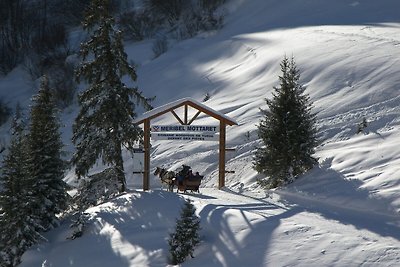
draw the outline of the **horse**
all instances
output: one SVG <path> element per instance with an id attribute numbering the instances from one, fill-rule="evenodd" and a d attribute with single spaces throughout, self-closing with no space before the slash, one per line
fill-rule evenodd
<path id="1" fill-rule="evenodd" d="M 168 191 L 172 192 L 175 184 L 176 173 L 172 171 L 167 171 L 165 168 L 157 167 L 154 173 L 154 175 L 158 175 L 161 180 L 161 182 L 167 184 L 168 188 Z"/>

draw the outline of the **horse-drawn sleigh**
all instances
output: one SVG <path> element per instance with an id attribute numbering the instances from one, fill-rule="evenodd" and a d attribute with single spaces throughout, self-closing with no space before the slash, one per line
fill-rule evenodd
<path id="1" fill-rule="evenodd" d="M 167 185 L 168 191 L 172 192 L 176 184 L 177 187 L 177 192 L 181 191 L 185 193 L 189 190 L 192 192 L 200 192 L 199 189 L 203 176 L 202 176 L 197 172 L 193 174 L 190 166 L 182 165 L 181 169 L 175 172 L 166 170 L 165 168 L 157 167 L 154 174 L 160 177 L 162 183 Z"/>

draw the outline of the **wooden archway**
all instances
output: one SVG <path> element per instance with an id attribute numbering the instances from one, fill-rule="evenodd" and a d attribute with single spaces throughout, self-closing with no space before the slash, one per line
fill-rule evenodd
<path id="1" fill-rule="evenodd" d="M 181 125 L 189 125 L 202 113 L 203 113 L 218 120 L 220 128 L 219 143 L 219 183 L 218 188 L 220 189 L 225 186 L 225 164 L 226 142 L 226 126 L 238 125 L 236 121 L 220 112 L 216 111 L 205 105 L 191 98 L 184 98 L 153 109 L 145 113 L 134 121 L 135 124 L 144 124 L 144 162 L 143 185 L 143 190 L 149 190 L 150 184 L 149 185 L 150 169 L 150 124 L 151 120 L 167 113 L 171 113 Z M 189 106 L 197 111 L 193 117 L 189 118 L 188 113 Z M 184 108 L 183 118 L 179 117 L 175 110 L 181 107 Z"/>

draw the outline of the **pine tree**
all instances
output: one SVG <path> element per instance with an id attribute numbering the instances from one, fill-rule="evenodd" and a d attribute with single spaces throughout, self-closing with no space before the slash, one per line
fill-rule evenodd
<path id="1" fill-rule="evenodd" d="M 82 25 L 91 35 L 88 41 L 81 46 L 80 54 L 84 60 L 77 71 L 77 79 L 79 83 L 82 78 L 88 83 L 88 87 L 79 97 L 80 110 L 73 127 L 73 141 L 76 146 L 76 151 L 72 159 L 78 177 L 85 176 L 100 157 L 103 164 L 112 165 L 118 170 L 118 177 L 121 184 L 121 192 L 126 191 L 126 186 L 121 146 L 133 147 L 134 143 L 141 139 L 143 135 L 141 129 L 132 123 L 135 113 L 135 105 L 132 100 L 150 110 L 149 99 L 144 97 L 138 89 L 128 87 L 121 81 L 125 75 L 136 82 L 136 73 L 134 68 L 128 64 L 127 57 L 123 47 L 121 32 L 115 29 L 115 21 L 109 13 L 109 0 L 92 0 Z"/>
<path id="2" fill-rule="evenodd" d="M 263 146 L 258 148 L 255 154 L 254 161 L 254 167 L 258 172 L 267 175 L 269 179 L 260 182 L 267 187 L 272 188 L 292 182 L 297 176 L 304 173 L 316 164 L 316 159 L 312 156 L 318 143 L 316 135 L 316 116 L 312 111 L 312 104 L 308 95 L 304 93 L 305 90 L 299 82 L 300 76 L 293 57 L 290 61 L 286 56 L 281 63 L 282 76 L 279 77 L 280 87 L 274 87 L 273 99 L 265 99 L 269 109 L 266 110 L 260 109 L 264 117 L 258 126 L 258 133 L 263 142 Z"/>
<path id="3" fill-rule="evenodd" d="M 192 258 L 195 246 L 199 244 L 200 240 L 199 234 L 200 226 L 200 220 L 195 213 L 196 210 L 190 200 L 187 200 L 181 212 L 180 219 L 177 220 L 175 232 L 170 234 L 170 238 L 168 242 L 170 249 L 170 259 L 171 263 L 175 265 L 183 262 L 190 255 Z"/>
<path id="4" fill-rule="evenodd" d="M 22 254 L 32 245 L 43 238 L 38 231 L 41 227 L 37 223 L 38 219 L 35 214 L 32 214 L 29 208 L 32 199 L 27 193 L 27 187 L 26 180 L 28 175 L 27 166 L 27 157 L 28 159 L 26 136 L 24 132 L 25 127 L 19 107 L 17 107 L 16 114 L 13 120 L 12 131 L 13 135 L 8 153 L 3 159 L 2 168 L 2 173 L 0 177 L 1 184 L 0 201 L 0 266 L 9 267 L 19 265 Z"/>
<path id="5" fill-rule="evenodd" d="M 57 215 L 65 210 L 69 197 L 66 191 L 67 187 L 66 183 L 62 180 L 66 164 L 62 157 L 62 149 L 63 145 L 61 140 L 60 125 L 57 115 L 57 109 L 46 77 L 44 77 L 41 84 L 41 87 L 37 95 L 33 97 L 33 105 L 30 112 L 31 122 L 28 137 L 28 149 L 29 153 L 28 162 L 28 168 L 29 174 L 27 180 L 27 184 L 30 188 L 28 195 L 34 199 L 30 204 L 33 213 L 40 214 L 39 224 L 46 230 L 57 225 L 58 221 Z"/>

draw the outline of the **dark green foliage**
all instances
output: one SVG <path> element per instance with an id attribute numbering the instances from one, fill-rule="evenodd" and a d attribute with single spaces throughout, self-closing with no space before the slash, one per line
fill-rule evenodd
<path id="1" fill-rule="evenodd" d="M 83 211 L 90 207 L 97 205 L 111 199 L 119 194 L 119 181 L 116 179 L 118 171 L 114 168 L 111 167 L 99 173 L 88 176 L 88 178 L 81 181 L 77 194 L 74 197 L 74 205 L 76 205 L 76 208 Z"/>
<path id="2" fill-rule="evenodd" d="M 90 5 L 91 0 L 37 0 L 33 1 L 23 0 L 1 0 L 0 5 L 0 74 L 6 74 L 19 64 L 23 63 L 27 66 L 29 71 L 36 79 L 43 75 L 50 75 L 44 69 L 48 68 L 45 61 L 53 60 L 51 54 L 63 49 L 74 50 L 68 42 L 68 30 L 78 25 L 85 16 L 85 11 Z M 183 39 L 191 37 L 201 31 L 221 28 L 223 19 L 222 14 L 216 10 L 226 0 L 146 0 L 142 1 L 145 5 L 140 8 L 132 8 L 135 1 L 108 0 L 105 8 L 112 14 L 120 14 L 119 24 L 123 27 L 126 38 L 140 41 L 144 38 L 152 38 L 157 31 L 161 31 L 163 35 L 169 35 L 168 38 Z"/>
<path id="3" fill-rule="evenodd" d="M 70 51 L 60 49 L 56 51 L 49 50 L 40 55 L 33 53 L 25 60 L 24 65 L 25 69 L 30 75 L 33 81 L 34 80 L 45 75 L 48 77 L 49 83 L 56 105 L 61 109 L 65 108 L 72 104 L 76 93 L 77 87 L 75 80 L 74 64 L 67 61 L 67 57 L 70 55 Z"/>
<path id="4" fill-rule="evenodd" d="M 24 125 L 19 107 L 17 109 L 16 114 L 13 120 L 12 131 L 13 135 L 8 153 L 3 159 L 0 180 L 2 189 L 0 193 L 0 266 L 15 266 L 19 264 L 22 254 L 32 245 L 43 238 L 39 233 L 42 228 L 37 224 L 38 218 L 35 214 L 30 211 L 30 204 L 33 200 L 31 195 L 26 192 L 30 189 L 27 185 L 28 171 L 26 167 L 28 158 L 26 136 L 24 133 Z"/>
<path id="5" fill-rule="evenodd" d="M 40 215 L 39 224 L 46 230 L 57 225 L 58 220 L 56 215 L 64 211 L 67 206 L 68 196 L 66 192 L 67 187 L 64 181 L 62 180 L 66 164 L 61 155 L 63 146 L 59 130 L 60 126 L 57 116 L 57 111 L 48 83 L 46 76 L 42 81 L 41 87 L 37 95 L 33 97 L 33 104 L 30 112 L 31 120 L 27 144 L 29 153 L 28 160 L 28 166 L 29 174 L 26 183 L 31 190 L 27 191 L 28 196 L 34 198 L 30 204 L 32 212 Z"/>
<path id="6" fill-rule="evenodd" d="M 199 244 L 200 240 L 199 234 L 200 226 L 200 221 L 199 217 L 195 213 L 196 209 L 190 201 L 191 200 L 187 200 L 181 212 L 180 218 L 176 222 L 176 227 L 175 232 L 170 234 L 170 239 L 168 240 L 170 256 L 170 262 L 175 265 L 184 262 L 189 255 L 193 257 L 194 248 Z"/>
<path id="7" fill-rule="evenodd" d="M 202 31 L 207 31 L 221 28 L 223 21 L 223 17 L 222 13 L 217 11 L 218 7 L 223 4 L 226 0 L 196 0 L 192 1 L 176 0 L 145 0 L 145 6 L 148 14 L 152 17 L 154 22 L 156 22 L 152 28 L 158 29 L 158 31 L 164 33 L 159 35 L 179 40 L 190 38 Z M 159 56 L 163 49 L 156 49 L 155 57 Z"/>
<path id="8" fill-rule="evenodd" d="M 31 21 L 34 16 L 33 12 L 29 9 L 29 4 L 22 0 L 2 0 L 0 3 L 0 72 L 5 74 L 12 70 L 22 59 L 28 44 L 31 36 L 31 32 L 34 26 Z"/>
<path id="9" fill-rule="evenodd" d="M 43 58 L 49 50 L 54 51 L 59 47 L 66 45 L 67 35 L 64 19 L 55 12 L 60 8 L 57 4 L 60 0 L 56 1 L 40 0 L 33 1 L 19 0 L 2 0 L 0 3 L 0 72 L 6 74 L 12 70 L 16 65 L 27 59 L 27 54 L 30 58 L 33 55 Z"/>
<path id="10" fill-rule="evenodd" d="M 207 92 L 204 97 L 202 102 L 206 102 L 207 101 L 211 98 L 211 94 Z"/>
<path id="11" fill-rule="evenodd" d="M 4 103 L 2 99 L 0 99 L 0 125 L 4 124 L 8 119 L 11 114 L 11 111 L 9 107 Z"/>
<path id="12" fill-rule="evenodd" d="M 162 15 L 162 16 L 166 17 L 170 24 L 174 24 L 174 22 L 178 21 L 182 12 L 184 8 L 184 5 L 189 3 L 189 1 L 181 0 L 146 0 L 146 3 L 149 9 L 153 11 L 156 14 Z"/>
<path id="13" fill-rule="evenodd" d="M 199 3 L 201 7 L 205 10 L 209 12 L 213 12 L 220 6 L 226 2 L 226 0 L 199 0 Z"/>
<path id="14" fill-rule="evenodd" d="M 152 13 L 145 9 L 146 10 L 140 11 L 127 11 L 120 15 L 118 22 L 122 29 L 126 39 L 130 39 L 133 40 L 138 41 L 142 40 L 146 38 L 153 37 L 158 28 L 162 25 L 162 19 L 158 16 L 153 16 Z"/>
<path id="15" fill-rule="evenodd" d="M 315 148 L 318 144 L 316 136 L 316 115 L 311 111 L 312 107 L 309 96 L 303 93 L 305 90 L 299 82 L 300 75 L 293 58 L 290 60 L 285 57 L 281 64 L 282 76 L 279 77 L 280 83 L 280 87 L 274 87 L 274 91 L 272 99 L 266 99 L 269 110 L 261 110 L 264 117 L 258 126 L 258 133 L 263 142 L 263 146 L 258 148 L 255 154 L 254 161 L 254 166 L 257 171 L 266 175 L 270 178 L 261 182 L 264 186 L 271 188 L 277 187 L 292 182 L 298 175 L 302 174 L 313 167 L 316 163 L 316 159 L 312 156 L 315 152 Z"/>
<path id="16" fill-rule="evenodd" d="M 68 194 L 66 192 L 66 184 L 62 181 L 65 164 L 61 157 L 62 145 L 59 130 L 59 125 L 56 115 L 56 110 L 46 78 L 44 78 L 39 92 L 33 99 L 33 105 L 30 112 L 31 120 L 28 135 L 24 131 L 24 124 L 21 118 L 20 110 L 17 106 L 16 116 L 13 122 L 13 136 L 8 154 L 3 161 L 1 177 L 1 185 L 2 191 L 0 195 L 0 260 L 1 266 L 15 266 L 19 264 L 22 254 L 31 246 L 43 238 L 40 233 L 49 229 L 58 223 L 57 215 L 67 207 Z"/>
<path id="17" fill-rule="evenodd" d="M 365 129 L 368 127 L 368 123 L 366 118 L 364 117 L 363 116 L 362 122 L 359 123 L 357 127 L 357 134 L 361 133 L 361 132 L 365 134 L 368 134 L 368 131 Z"/>
<path id="18" fill-rule="evenodd" d="M 106 201 L 111 199 L 119 194 L 120 185 L 118 179 L 118 171 L 114 168 L 108 168 L 101 172 L 91 175 L 86 179 L 82 179 L 77 192 L 73 199 L 73 204 L 72 208 L 74 212 L 71 227 L 75 229 L 69 239 L 74 239 L 81 236 L 88 221 L 90 219 L 88 215 L 85 211 L 90 207 L 95 206 Z"/>
<path id="19" fill-rule="evenodd" d="M 161 54 L 165 53 L 168 49 L 168 41 L 166 37 L 164 35 L 163 37 L 157 38 L 153 43 L 152 50 L 155 58 L 159 57 Z"/>
<path id="20" fill-rule="evenodd" d="M 49 75 L 49 80 L 50 86 L 56 102 L 57 106 L 61 108 L 65 108 L 72 104 L 75 96 L 77 87 L 74 78 L 74 68 L 73 64 L 69 63 L 63 63 L 61 64 L 54 64 L 50 70 L 48 71 Z"/>
<path id="21" fill-rule="evenodd" d="M 80 111 L 73 126 L 73 142 L 76 146 L 76 151 L 72 159 L 78 177 L 86 175 L 100 157 L 103 163 L 116 167 L 121 185 L 120 192 L 125 191 L 126 186 L 121 147 L 133 147 L 134 143 L 141 140 L 143 134 L 140 128 L 132 123 L 135 116 L 135 104 L 141 104 L 145 109 L 150 109 L 149 99 L 144 97 L 138 89 L 128 87 L 121 81 L 125 75 L 135 82 L 136 78 L 135 69 L 128 64 L 122 41 L 121 32 L 115 29 L 115 23 L 107 8 L 108 0 L 93 0 L 86 13 L 83 26 L 91 35 L 88 41 L 82 44 L 80 54 L 83 60 L 77 71 L 77 78 L 78 82 L 82 79 L 88 83 L 88 87 L 79 97 Z"/>

